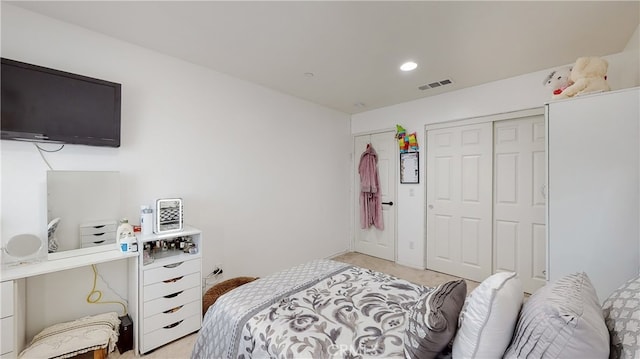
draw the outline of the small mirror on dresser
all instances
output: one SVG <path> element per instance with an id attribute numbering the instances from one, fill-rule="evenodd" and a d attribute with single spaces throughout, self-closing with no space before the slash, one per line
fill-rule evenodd
<path id="1" fill-rule="evenodd" d="M 113 171 L 47 171 L 47 207 L 48 245 L 49 259 L 54 259 L 73 256 L 75 251 L 79 254 L 113 249 L 117 248 L 115 237 L 120 211 L 120 179 L 119 172 Z"/>

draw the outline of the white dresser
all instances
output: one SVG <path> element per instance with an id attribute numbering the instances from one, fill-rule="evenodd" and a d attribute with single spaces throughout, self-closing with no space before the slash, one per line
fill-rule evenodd
<path id="1" fill-rule="evenodd" d="M 15 352 L 16 351 L 15 344 L 16 336 L 14 314 L 14 300 L 15 302 L 14 293 L 15 293 L 14 286 L 14 281 L 1 282 L 0 292 L 1 300 L 0 307 L 1 305 L 0 344 L 0 357 L 5 358 L 13 358 L 17 356 Z"/>
<path id="2" fill-rule="evenodd" d="M 202 320 L 202 303 L 201 246 L 202 240 L 200 231 L 194 228 L 186 228 L 185 230 L 166 234 L 141 236 L 137 239 L 140 255 L 139 261 L 138 320 L 139 352 L 143 354 L 200 329 Z"/>

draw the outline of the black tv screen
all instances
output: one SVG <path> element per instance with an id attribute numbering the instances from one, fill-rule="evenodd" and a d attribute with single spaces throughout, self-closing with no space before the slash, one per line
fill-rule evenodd
<path id="1" fill-rule="evenodd" d="M 120 147 L 121 84 L 56 70 L 13 60 L 2 58 L 0 78 L 1 86 L 1 138 L 39 142 L 51 142 L 100 146 Z"/>

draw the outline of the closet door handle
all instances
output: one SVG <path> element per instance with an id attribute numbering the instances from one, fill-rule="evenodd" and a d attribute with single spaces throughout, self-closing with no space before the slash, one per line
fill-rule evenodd
<path id="1" fill-rule="evenodd" d="M 394 203 L 391 201 L 389 202 L 382 202 L 383 205 L 388 205 L 393 206 Z"/>

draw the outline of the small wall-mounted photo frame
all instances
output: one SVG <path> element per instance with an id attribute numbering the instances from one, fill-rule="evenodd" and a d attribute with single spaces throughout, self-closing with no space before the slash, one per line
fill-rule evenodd
<path id="1" fill-rule="evenodd" d="M 407 153 L 400 153 L 400 184 L 415 184 L 419 183 L 419 152 L 409 152 Z"/>

